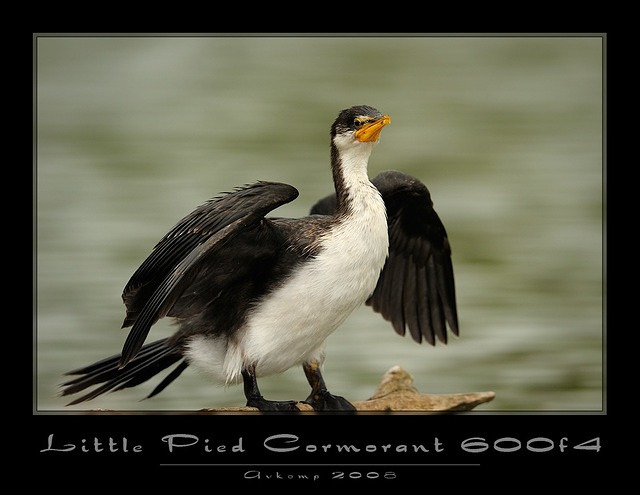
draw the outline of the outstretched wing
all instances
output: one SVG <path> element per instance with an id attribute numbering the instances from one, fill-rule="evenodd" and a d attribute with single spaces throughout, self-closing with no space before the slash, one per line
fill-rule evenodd
<path id="1" fill-rule="evenodd" d="M 136 271 L 125 287 L 122 295 L 127 311 L 122 327 L 132 327 L 124 345 L 119 366 L 123 367 L 134 358 L 142 346 L 152 325 L 169 313 L 184 291 L 196 278 L 205 260 L 214 255 L 248 227 L 263 219 L 264 215 L 281 205 L 294 200 L 298 195 L 298 190 L 286 184 L 267 182 L 258 182 L 207 202 L 185 217 L 160 240 L 148 257 Z"/>
<path id="2" fill-rule="evenodd" d="M 366 303 L 391 322 L 397 334 L 405 335 L 407 326 L 413 339 L 419 343 L 424 339 L 434 346 L 437 337 L 443 343 L 447 343 L 447 323 L 454 334 L 458 336 L 458 327 L 454 279 L 450 247 L 445 229 L 433 206 L 429 192 L 425 185 L 417 179 L 397 171 L 388 171 L 380 174 L 371 181 L 381 193 L 386 205 L 389 231 L 389 255 L 374 291 Z M 333 214 L 336 206 L 335 194 L 321 200 L 311 210 L 312 214 Z"/>

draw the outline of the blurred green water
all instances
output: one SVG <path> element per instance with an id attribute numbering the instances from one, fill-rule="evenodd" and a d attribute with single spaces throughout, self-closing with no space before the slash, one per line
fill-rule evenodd
<path id="1" fill-rule="evenodd" d="M 37 41 L 37 196 L 37 306 L 35 336 L 37 410 L 60 410 L 65 402 L 56 396 L 62 373 L 119 351 L 127 333 L 118 330 L 125 312 L 119 296 L 125 283 L 155 243 L 177 220 L 215 194 L 258 179 L 288 182 L 300 189 L 300 198 L 277 211 L 279 215 L 300 216 L 332 188 L 328 157 L 328 128 L 340 109 L 356 104 L 371 104 L 392 117 L 370 161 L 370 175 L 393 167 L 425 181 L 452 240 L 462 335 L 447 346 L 426 347 L 395 335 L 389 324 L 364 306 L 329 339 L 326 378 L 331 390 L 356 400 L 369 398 L 382 374 L 397 363 L 409 370 L 421 392 L 444 393 L 492 390 L 498 395 L 484 410 L 599 410 L 603 408 L 603 158 L 602 39 L 598 37 L 116 37 L 40 37 Z M 243 404 L 241 387 L 223 389 L 188 369 L 180 380 L 151 401 L 139 402 L 153 384 L 104 396 L 88 406 L 118 409 L 195 409 Z M 301 370 L 262 380 L 263 393 L 271 398 L 302 399 L 309 392 Z M 152 340 L 173 330 L 164 320 L 152 332 Z"/>

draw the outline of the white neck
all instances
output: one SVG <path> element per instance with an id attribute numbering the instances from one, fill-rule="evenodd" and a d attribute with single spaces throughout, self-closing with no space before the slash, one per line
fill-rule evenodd
<path id="1" fill-rule="evenodd" d="M 332 143 L 332 163 L 335 187 L 338 202 L 337 215 L 352 214 L 354 209 L 366 208 L 366 203 L 377 202 L 381 201 L 378 191 L 369 181 L 367 169 L 369 157 L 375 143 L 363 143 L 356 141 L 349 137 L 335 136 Z"/>
<path id="2" fill-rule="evenodd" d="M 340 229 L 347 240 L 343 243 L 343 247 L 359 245 L 362 252 L 373 258 L 377 270 L 383 268 L 376 263 L 384 263 L 388 250 L 388 229 L 385 203 L 378 190 L 369 180 L 367 170 L 368 160 L 375 143 L 363 143 L 347 138 L 336 137 L 333 141 L 333 156 L 334 178 L 338 203 L 336 215 L 344 220 L 340 222 L 345 230 Z"/>
<path id="3" fill-rule="evenodd" d="M 363 142 L 354 141 L 350 138 L 345 138 L 337 136 L 333 139 L 341 161 L 341 167 L 345 181 L 348 182 L 352 179 L 358 180 L 367 175 L 367 171 L 368 161 L 375 143 L 371 142 L 361 143 Z"/>

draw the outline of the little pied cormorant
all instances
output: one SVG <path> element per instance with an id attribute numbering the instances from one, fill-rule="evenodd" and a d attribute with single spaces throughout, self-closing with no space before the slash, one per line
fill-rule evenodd
<path id="1" fill-rule="evenodd" d="M 92 386 L 98 386 L 69 405 L 89 400 L 109 391 L 135 386 L 180 361 L 147 397 L 156 396 L 191 364 L 229 385 L 242 379 L 248 406 L 264 411 L 297 411 L 296 401 L 268 401 L 261 396 L 256 377 L 279 373 L 301 363 L 312 390 L 305 402 L 317 410 L 355 410 L 348 400 L 328 393 L 320 370 L 325 358 L 325 340 L 355 309 L 365 302 L 391 322 L 396 332 L 403 336 L 407 327 L 415 342 L 447 342 L 447 325 L 458 336 L 458 326 L 451 252 L 446 232 L 433 207 L 428 189 L 419 180 L 399 172 L 385 171 L 370 181 L 367 174 L 368 159 L 383 127 L 391 120 L 370 106 L 357 106 L 341 111 L 331 128 L 331 163 L 336 193 L 318 202 L 306 218 L 292 219 L 266 217 L 272 210 L 295 199 L 299 191 L 287 184 L 259 181 L 207 202 L 185 217 L 164 236 L 126 284 L 122 296 L 127 311 L 122 328 L 132 327 L 120 354 L 66 374 L 80 376 L 63 384 L 63 395 L 74 394 Z M 152 325 L 165 316 L 175 318 L 180 327 L 171 337 L 144 344 Z"/>

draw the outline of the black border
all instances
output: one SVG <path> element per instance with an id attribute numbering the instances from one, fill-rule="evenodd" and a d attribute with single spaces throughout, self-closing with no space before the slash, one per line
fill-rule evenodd
<path id="1" fill-rule="evenodd" d="M 610 384 L 615 383 L 615 366 L 608 357 L 614 351 L 607 340 L 606 411 L 598 413 L 482 413 L 482 405 L 476 412 L 452 415 L 408 414 L 341 416 L 313 415 L 193 414 L 154 413 L 150 414 L 119 414 L 38 413 L 19 406 L 19 418 L 11 435 L 10 448 L 27 446 L 27 456 L 18 458 L 21 464 L 26 460 L 39 476 L 33 481 L 56 485 L 52 480 L 64 480 L 87 486 L 132 486 L 125 474 L 134 474 L 141 487 L 152 480 L 180 480 L 185 488 L 194 480 L 207 480 L 212 488 L 223 489 L 225 481 L 242 482 L 242 487 L 267 488 L 288 488 L 295 480 L 278 479 L 276 474 L 318 476 L 338 488 L 346 484 L 366 487 L 372 480 L 366 478 L 367 473 L 397 471 L 396 479 L 379 478 L 375 483 L 418 482 L 427 487 L 436 478 L 445 478 L 461 489 L 490 488 L 494 485 L 510 488 L 558 487 L 563 481 L 576 488 L 579 480 L 590 482 L 605 479 L 605 465 L 625 452 L 617 450 L 628 435 L 625 431 L 614 433 L 613 426 L 622 426 L 622 407 L 618 408 Z M 304 445 L 351 444 L 360 446 L 383 445 L 382 441 L 398 445 L 418 442 L 430 447 L 437 436 L 445 450 L 417 455 L 381 451 L 344 454 L 333 452 L 322 455 L 304 450 Z M 269 436 L 284 433 L 297 436 L 301 447 L 292 453 L 276 453 L 266 450 L 262 442 Z M 606 179 L 607 215 L 615 206 L 611 205 L 613 184 L 609 156 L 611 149 L 612 125 L 606 108 Z M 199 444 L 171 454 L 161 437 L 177 433 L 196 435 Z M 204 442 L 235 444 L 241 435 L 245 453 L 212 454 L 204 451 Z M 462 442 L 471 438 L 483 438 L 490 447 L 480 453 L 471 454 L 461 448 Z M 611 34 L 606 33 L 607 101 L 611 104 Z M 73 443 L 77 448 L 69 452 L 46 451 L 51 433 L 58 447 Z M 600 451 L 575 449 L 576 445 L 597 438 L 600 443 Z M 141 444 L 143 453 L 122 453 L 121 438 L 127 438 L 129 449 Z M 544 437 L 554 443 L 552 450 L 535 453 L 534 448 L 544 449 L 552 444 L 541 440 L 527 445 L 528 440 Z M 260 480 L 244 478 L 246 471 L 258 469 L 265 473 Z M 502 438 L 516 438 L 521 446 L 516 452 L 501 452 L 494 447 L 515 447 L 515 441 Z M 103 452 L 95 452 L 90 448 L 95 437 L 102 443 Z M 117 452 L 110 452 L 106 445 L 110 437 L 116 441 Z M 605 301 L 607 317 L 612 313 L 610 295 Z M 347 473 L 340 479 L 332 479 L 334 471 Z M 359 479 L 350 479 L 351 472 L 365 474 Z M 567 447 L 560 453 L 562 438 L 567 438 Z M 394 465 L 393 469 L 381 468 L 372 464 Z M 29 341 L 22 349 L 32 349 L 35 343 Z M 299 484 L 313 484 L 314 480 L 304 479 Z M 526 477 L 513 478 L 515 473 L 524 473 Z M 607 272 L 608 287 L 614 286 Z M 612 227 L 608 224 L 606 235 L 607 240 Z M 26 397 L 20 404 L 33 403 Z M 310 467 L 301 464 L 328 464 Z M 31 390 L 32 383 L 21 390 Z"/>

